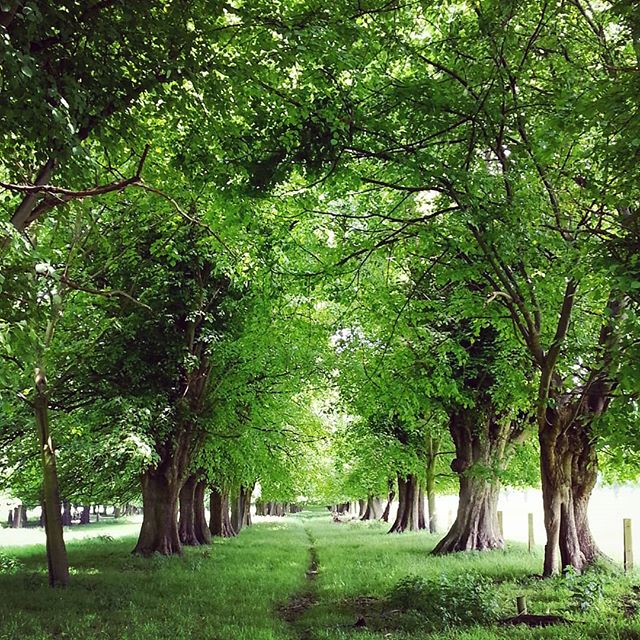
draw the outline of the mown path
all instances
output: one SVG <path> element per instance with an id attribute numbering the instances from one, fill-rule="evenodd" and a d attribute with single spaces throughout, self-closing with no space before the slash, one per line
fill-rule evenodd
<path id="1" fill-rule="evenodd" d="M 300 591 L 291 596 L 289 600 L 278 608 L 280 616 L 289 624 L 299 640 L 311 640 L 313 636 L 312 626 L 304 623 L 303 616 L 317 602 L 316 587 L 316 580 L 318 573 L 319 565 L 315 539 L 309 525 L 305 524 L 304 528 L 309 544 L 309 564 L 305 574 L 305 584 Z"/>

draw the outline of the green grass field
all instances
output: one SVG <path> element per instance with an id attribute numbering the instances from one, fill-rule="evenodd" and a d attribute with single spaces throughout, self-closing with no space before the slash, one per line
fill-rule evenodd
<path id="1" fill-rule="evenodd" d="M 216 540 L 214 547 L 187 549 L 183 557 L 142 559 L 130 556 L 134 537 L 117 538 L 118 527 L 129 533 L 130 524 L 113 524 L 95 529 L 97 537 L 71 541 L 68 546 L 73 570 L 71 587 L 57 591 L 47 587 L 43 546 L 4 547 L 0 557 L 0 638 L 37 640 L 48 638 L 109 639 L 184 639 L 189 638 L 254 640 L 297 639 L 305 640 L 454 638 L 469 640 L 544 638 L 640 639 L 640 590 L 633 587 L 640 581 L 610 572 L 542 581 L 534 576 L 541 568 L 541 554 L 531 554 L 516 544 L 505 551 L 434 558 L 428 554 L 438 538 L 422 533 L 387 536 L 384 523 L 332 523 L 326 511 L 316 511 L 254 525 L 233 540 Z M 479 626 L 472 621 L 480 616 L 499 619 L 515 615 L 515 596 L 527 595 L 530 614 L 558 614 L 572 623 L 539 629 L 502 626 L 488 621 Z M 414 582 L 409 583 L 406 600 L 398 600 L 397 584 L 408 576 L 420 576 L 418 583 L 437 590 L 412 592 Z M 449 613 L 468 618 L 467 624 L 447 624 Z M 313 546 L 318 571 L 309 571 Z M 487 576 L 480 586 L 473 580 L 475 575 Z M 440 608 L 434 613 L 434 602 L 440 601 Z"/>

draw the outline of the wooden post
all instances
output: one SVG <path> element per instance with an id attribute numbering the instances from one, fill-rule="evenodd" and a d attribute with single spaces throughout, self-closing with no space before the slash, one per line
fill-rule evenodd
<path id="1" fill-rule="evenodd" d="M 504 539 L 503 517 L 503 512 L 498 510 L 497 514 L 499 531 L 502 538 Z"/>
<path id="2" fill-rule="evenodd" d="M 517 614 L 518 615 L 526 615 L 527 611 L 526 596 L 522 595 L 524 596 L 517 596 L 516 600 Z"/>
<path id="3" fill-rule="evenodd" d="M 528 513 L 528 548 L 529 552 L 533 551 L 535 545 L 534 536 L 533 513 Z"/>
<path id="4" fill-rule="evenodd" d="M 632 535 L 632 520 L 627 518 L 623 520 L 623 529 L 624 551 L 624 568 L 625 572 L 629 571 L 633 569 L 633 558 Z"/>

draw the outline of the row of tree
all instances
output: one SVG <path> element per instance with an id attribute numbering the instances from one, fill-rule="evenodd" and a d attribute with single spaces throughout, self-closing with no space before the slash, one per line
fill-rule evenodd
<path id="1" fill-rule="evenodd" d="M 435 522 L 433 495 L 457 480 L 461 497 L 456 521 L 436 551 L 500 548 L 496 506 L 500 483 L 542 483 L 547 535 L 544 574 L 569 565 L 580 571 L 599 556 L 586 521 L 588 501 L 602 463 L 610 473 L 632 478 L 636 472 L 638 393 L 639 194 L 637 177 L 640 28 L 632 1 L 594 7 L 584 1 L 399 4 L 385 0 L 232 4 L 63 0 L 55 5 L 16 0 L 1 7 L 3 73 L 0 183 L 5 214 L 0 251 L 0 375 L 3 482 L 24 500 L 44 504 L 51 584 L 66 584 L 68 571 L 60 518 L 60 497 L 83 504 L 125 502 L 142 494 L 144 518 L 136 553 L 176 553 L 203 533 L 204 494 L 211 486 L 216 507 L 260 481 L 264 500 L 289 503 L 306 494 L 334 502 L 366 497 L 371 508 L 394 491 L 401 502 L 395 531 Z M 235 511 L 238 524 L 246 515 L 247 495 Z M 424 494 L 429 514 L 419 514 Z"/>

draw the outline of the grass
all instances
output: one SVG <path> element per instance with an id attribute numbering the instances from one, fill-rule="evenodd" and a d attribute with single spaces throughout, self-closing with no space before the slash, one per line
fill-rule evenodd
<path id="1" fill-rule="evenodd" d="M 534 577 L 543 563 L 540 553 L 529 554 L 522 545 L 510 545 L 506 551 L 433 558 L 428 554 L 438 538 L 424 533 L 387 535 L 384 523 L 334 524 L 324 510 L 257 524 L 232 540 L 217 540 L 213 547 L 187 549 L 183 558 L 132 558 L 133 537 L 118 538 L 118 531 L 130 532 L 126 523 L 94 528 L 98 537 L 71 541 L 68 546 L 72 570 L 72 586 L 62 591 L 47 587 L 43 546 L 5 547 L 0 553 L 0 640 L 19 638 L 30 640 L 55 638 L 140 640 L 144 639 L 321 640 L 414 640 L 425 638 L 430 640 L 583 639 L 640 640 L 640 590 L 633 590 L 636 578 L 610 574 L 540 580 Z M 414 575 L 426 580 L 455 580 L 469 574 L 486 575 L 489 590 L 502 618 L 513 615 L 516 595 L 527 595 L 530 613 L 553 613 L 571 619 L 575 624 L 538 629 L 492 626 L 445 627 L 442 620 L 393 604 L 389 597 L 401 579 Z M 306 605 L 296 612 L 294 623 L 284 621 L 277 608 L 301 593 L 311 594 Z M 319 562 L 317 577 L 311 581 L 304 576 L 310 561 L 309 544 L 313 545 Z M 450 607 L 465 606 L 465 593 L 456 594 Z M 362 615 L 368 626 L 358 630 L 352 625 Z"/>
<path id="2" fill-rule="evenodd" d="M 63 590 L 52 590 L 47 586 L 42 546 L 3 550 L 4 557 L 14 557 L 20 564 L 12 573 L 0 574 L 0 638 L 31 640 L 50 638 L 140 640 L 175 640 L 202 638 L 217 640 L 278 640 L 290 637 L 286 623 L 274 614 L 275 607 L 303 584 L 308 557 L 306 536 L 300 521 L 260 524 L 245 531 L 233 540 L 217 540 L 213 547 L 187 549 L 183 557 L 142 559 L 130 555 L 135 539 L 131 537 L 119 540 L 102 538 L 73 542 L 68 545 L 72 574 L 71 586 Z"/>

